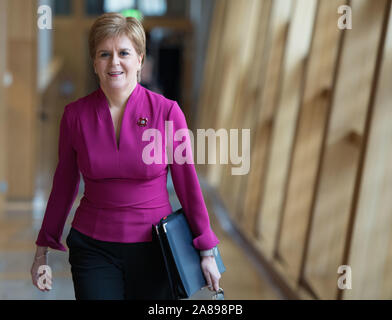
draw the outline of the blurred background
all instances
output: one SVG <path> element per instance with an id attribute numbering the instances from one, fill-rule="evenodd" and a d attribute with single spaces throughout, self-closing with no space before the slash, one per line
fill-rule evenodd
<path id="1" fill-rule="evenodd" d="M 87 32 L 97 16 L 105 12 L 119 12 L 142 19 L 147 35 L 147 57 L 142 72 L 142 85 L 179 103 L 194 134 L 197 129 L 238 129 L 241 150 L 241 129 L 250 129 L 250 147 L 242 152 L 250 154 L 250 171 L 243 175 L 232 175 L 233 163 L 220 164 L 220 152 L 232 152 L 233 146 L 219 139 L 216 150 L 209 150 L 217 163 L 197 164 L 197 170 L 214 230 L 220 240 L 220 250 L 227 269 L 220 280 L 227 299 L 392 299 L 392 19 L 391 0 L 0 0 L 0 299 L 74 299 L 68 253 L 52 250 L 48 256 L 54 277 L 53 290 L 43 294 L 31 284 L 30 269 L 35 251 L 35 241 L 41 226 L 57 162 L 59 124 L 65 105 L 97 89 L 98 84 L 88 53 Z M 84 189 L 83 180 L 63 233 L 63 244 Z M 179 205 L 170 178 L 168 183 L 173 209 Z M 207 297 L 202 291 L 195 299 Z"/>

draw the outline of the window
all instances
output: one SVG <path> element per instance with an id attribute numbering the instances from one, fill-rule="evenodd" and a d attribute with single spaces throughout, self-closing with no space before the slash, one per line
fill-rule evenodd
<path id="1" fill-rule="evenodd" d="M 100 15 L 106 12 L 127 12 L 127 10 L 134 9 L 140 10 L 141 13 L 145 16 L 161 16 L 167 14 L 167 0 L 85 0 L 85 11 L 87 15 Z M 177 0 L 179 5 L 185 0 Z"/>
<path id="2" fill-rule="evenodd" d="M 54 8 L 53 12 L 55 16 L 66 15 L 70 15 L 72 9 L 71 0 L 54 0 Z"/>
<path id="3" fill-rule="evenodd" d="M 85 0 L 85 9 L 86 15 L 100 15 L 104 13 L 104 9 L 103 11 L 104 5 L 104 0 Z"/>
<path id="4" fill-rule="evenodd" d="M 138 9 L 146 16 L 161 16 L 166 14 L 167 9 L 167 5 L 166 0 L 139 0 L 138 3 Z"/>
<path id="5" fill-rule="evenodd" d="M 104 12 L 119 12 L 123 10 L 136 8 L 135 7 L 135 0 L 113 0 L 107 1 L 108 0 L 104 1 L 104 9 L 103 7 Z"/>

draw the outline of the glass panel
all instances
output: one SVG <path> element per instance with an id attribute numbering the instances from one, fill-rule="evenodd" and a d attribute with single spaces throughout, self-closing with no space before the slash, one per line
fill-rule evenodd
<path id="1" fill-rule="evenodd" d="M 146 16 L 161 16 L 166 14 L 167 9 L 167 5 L 166 0 L 139 0 L 138 3 L 138 9 Z"/>
<path id="2" fill-rule="evenodd" d="M 119 12 L 123 10 L 136 8 L 135 7 L 135 0 L 105 0 L 104 5 L 104 11 L 107 12 Z"/>
<path id="3" fill-rule="evenodd" d="M 104 0 L 85 0 L 85 9 L 86 15 L 100 15 L 104 13 Z"/>
<path id="4" fill-rule="evenodd" d="M 71 2 L 73 2 L 70 0 L 54 0 L 54 9 L 53 11 L 55 16 L 64 15 L 70 15 L 71 13 L 72 6 Z"/>
<path id="5" fill-rule="evenodd" d="M 167 10 L 166 15 L 169 16 L 184 17 L 188 15 L 187 11 L 189 6 L 189 0 L 166 0 L 167 4 Z"/>
<path id="6" fill-rule="evenodd" d="M 106 12 L 125 12 L 130 9 L 137 9 L 141 11 L 144 16 L 162 16 L 166 15 L 175 16 L 184 16 L 185 14 L 188 0 L 85 0 L 85 9 L 86 15 L 100 15 Z"/>

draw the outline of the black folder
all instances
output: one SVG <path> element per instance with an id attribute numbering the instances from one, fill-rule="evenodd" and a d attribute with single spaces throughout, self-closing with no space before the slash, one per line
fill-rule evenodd
<path id="1" fill-rule="evenodd" d="M 185 215 L 183 209 L 181 208 L 166 217 L 162 218 L 158 224 L 153 227 L 153 237 L 160 245 L 168 276 L 172 291 L 173 299 L 179 299 L 188 298 L 207 285 L 200 265 L 201 259 L 199 250 L 194 247 L 193 242 L 193 236 Z M 219 272 L 222 274 L 226 269 L 223 263 L 218 247 L 215 247 L 213 251 Z"/>

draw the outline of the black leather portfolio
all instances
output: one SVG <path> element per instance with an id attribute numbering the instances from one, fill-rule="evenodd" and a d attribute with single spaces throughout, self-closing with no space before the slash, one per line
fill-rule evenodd
<path id="1" fill-rule="evenodd" d="M 158 224 L 153 227 L 153 236 L 154 240 L 159 242 L 167 271 L 173 297 L 173 299 L 179 299 L 188 298 L 207 285 L 201 267 L 201 259 L 199 250 L 194 247 L 193 242 L 193 236 L 185 215 L 183 209 L 181 208 L 166 217 L 162 218 Z M 222 274 L 226 269 L 223 263 L 218 247 L 215 247 L 213 251 L 219 272 Z"/>

